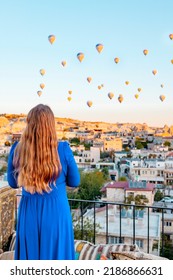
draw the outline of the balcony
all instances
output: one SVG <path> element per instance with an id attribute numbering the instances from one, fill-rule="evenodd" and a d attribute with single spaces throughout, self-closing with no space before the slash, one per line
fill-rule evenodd
<path id="1" fill-rule="evenodd" d="M 165 236 L 167 231 L 164 225 L 168 215 L 172 218 L 172 226 L 173 222 L 172 208 L 151 206 L 135 205 L 120 203 L 99 201 L 69 199 L 71 210 L 74 217 L 74 229 L 76 224 L 78 224 L 78 230 L 80 227 L 80 239 L 89 241 L 95 244 L 102 243 L 108 244 L 109 242 L 122 243 L 137 244 L 143 252 L 158 255 L 165 256 Z M 92 226 L 92 234 L 88 235 L 85 222 L 88 220 Z M 173 226 L 169 228 L 169 233 L 172 239 L 173 235 Z M 76 202 L 78 205 L 77 210 L 73 209 Z M 167 215 L 166 210 L 171 213 Z"/>

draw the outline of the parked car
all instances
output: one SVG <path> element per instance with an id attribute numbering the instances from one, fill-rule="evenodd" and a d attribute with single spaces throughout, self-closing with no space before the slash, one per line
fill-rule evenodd
<path id="1" fill-rule="evenodd" d="M 164 197 L 158 202 L 162 202 L 173 203 L 173 197 L 170 197 L 166 196 L 168 197 Z"/>

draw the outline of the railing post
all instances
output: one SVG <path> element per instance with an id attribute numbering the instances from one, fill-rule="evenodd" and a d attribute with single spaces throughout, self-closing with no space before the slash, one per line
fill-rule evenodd
<path id="1" fill-rule="evenodd" d="M 133 244 L 135 244 L 135 205 L 133 205 Z"/>
<path id="2" fill-rule="evenodd" d="M 83 204 L 82 200 L 80 204 L 81 212 L 81 240 L 83 240 Z"/>
<path id="3" fill-rule="evenodd" d="M 108 204 L 106 204 L 106 244 L 108 244 Z"/>
<path id="4" fill-rule="evenodd" d="M 96 224 L 95 225 L 96 222 L 96 212 L 95 207 L 96 209 L 95 205 L 95 201 L 94 204 L 94 229 L 93 242 L 95 245 L 95 238 Z"/>
<path id="5" fill-rule="evenodd" d="M 120 243 L 122 243 L 122 223 L 121 222 L 122 222 L 121 218 L 122 220 L 122 215 L 121 210 L 122 206 L 120 203 L 120 219 L 119 217 L 120 220 Z"/>
<path id="6" fill-rule="evenodd" d="M 148 220 L 147 229 L 147 253 L 149 253 L 149 207 L 147 208 L 148 210 L 148 214 L 147 212 L 148 215 L 148 217 L 147 222 Z"/>

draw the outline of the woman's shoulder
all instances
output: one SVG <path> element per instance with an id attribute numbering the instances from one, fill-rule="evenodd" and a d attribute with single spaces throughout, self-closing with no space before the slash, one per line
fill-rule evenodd
<path id="1" fill-rule="evenodd" d="M 69 142 L 65 141 L 59 141 L 58 144 L 58 149 L 68 149 L 70 146 Z"/>

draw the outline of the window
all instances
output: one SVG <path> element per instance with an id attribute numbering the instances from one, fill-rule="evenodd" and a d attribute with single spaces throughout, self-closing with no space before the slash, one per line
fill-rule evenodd
<path id="1" fill-rule="evenodd" d="M 172 226 L 172 223 L 169 221 L 165 221 L 164 224 L 164 226 Z"/>
<path id="2" fill-rule="evenodd" d="M 139 248 L 143 248 L 143 240 L 141 239 L 137 239 L 135 242 L 136 244 Z"/>
<path id="3" fill-rule="evenodd" d="M 108 236 L 108 244 L 113 244 L 124 243 L 124 237 L 121 237 L 121 243 L 120 241 L 120 237 L 112 236 Z"/>

